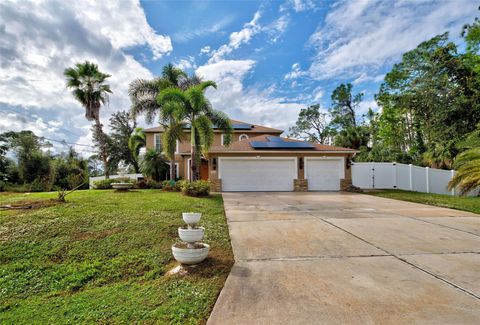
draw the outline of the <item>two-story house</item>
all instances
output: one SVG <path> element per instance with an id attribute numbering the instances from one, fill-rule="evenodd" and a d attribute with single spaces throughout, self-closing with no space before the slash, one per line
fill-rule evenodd
<path id="1" fill-rule="evenodd" d="M 221 130 L 215 129 L 214 142 L 207 155 L 203 157 L 200 169 L 200 178 L 211 182 L 213 190 L 220 191 L 296 191 L 319 190 L 338 190 L 351 184 L 351 174 L 350 165 L 351 159 L 357 151 L 351 149 L 310 143 L 281 137 L 282 130 L 254 124 L 231 120 L 233 128 L 232 143 L 228 146 L 224 145 L 224 136 Z M 177 142 L 176 159 L 176 176 L 185 179 L 190 179 L 190 141 Z M 162 151 L 161 141 L 162 127 L 153 127 L 145 130 L 147 147 Z M 185 129 L 188 134 L 191 130 Z"/>

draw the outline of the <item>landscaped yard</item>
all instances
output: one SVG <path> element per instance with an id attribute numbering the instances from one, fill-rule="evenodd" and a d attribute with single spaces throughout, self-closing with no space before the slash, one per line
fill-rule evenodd
<path id="1" fill-rule="evenodd" d="M 212 196 L 208 198 L 193 198 L 156 190 L 137 190 L 125 193 L 89 190 L 76 192 L 67 197 L 67 203 L 33 210 L 0 211 L 0 323 L 167 323 L 190 324 L 205 323 L 231 267 L 233 260 L 221 196 Z M 184 225 L 180 214 L 187 211 L 203 212 L 202 224 L 206 229 L 205 241 L 211 245 L 210 257 L 186 276 L 175 275 L 169 276 L 164 274 L 176 265 L 172 257 L 170 247 L 178 238 L 177 227 Z M 20 200 L 55 198 L 57 193 L 37 193 L 33 194 L 0 194 L 0 205 Z"/>
<path id="2" fill-rule="evenodd" d="M 431 205 L 436 206 L 468 211 L 480 214 L 480 197 L 454 196 L 435 194 L 431 194 L 398 190 L 380 190 L 368 192 L 366 194 L 382 197 L 407 201 Z"/>

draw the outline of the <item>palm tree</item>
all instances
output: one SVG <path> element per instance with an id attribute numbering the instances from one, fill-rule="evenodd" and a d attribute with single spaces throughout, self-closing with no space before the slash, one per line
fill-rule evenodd
<path id="1" fill-rule="evenodd" d="M 100 72 L 97 65 L 86 60 L 84 63 L 77 63 L 74 67 L 65 69 L 64 74 L 67 80 L 67 88 L 72 89 L 72 93 L 74 97 L 85 109 L 85 116 L 88 121 L 95 121 L 94 130 L 96 134 L 96 138 L 99 144 L 99 155 L 104 165 L 105 177 L 109 179 L 108 158 L 108 136 L 103 132 L 102 125 L 100 121 L 100 107 L 108 102 L 108 94 L 112 92 L 106 81 L 111 75 Z"/>
<path id="2" fill-rule="evenodd" d="M 148 149 L 141 163 L 141 167 L 140 168 L 143 174 L 150 177 L 156 181 L 159 181 L 164 173 L 168 170 L 168 165 L 167 165 L 163 156 L 161 153 L 153 149 Z"/>
<path id="3" fill-rule="evenodd" d="M 137 162 L 139 162 L 139 157 L 140 149 L 146 145 L 146 136 L 143 128 L 139 127 L 137 127 L 131 135 L 128 142 L 129 149 L 131 150 L 132 154 L 132 155 Z"/>
<path id="4" fill-rule="evenodd" d="M 177 141 L 181 142 L 184 138 L 182 117 L 176 115 L 172 109 L 171 105 L 168 107 L 164 107 L 158 103 L 156 99 L 161 90 L 173 87 L 184 87 L 189 82 L 186 74 L 181 69 L 175 68 L 172 64 L 168 64 L 162 68 L 162 77 L 151 80 L 138 79 L 130 84 L 129 93 L 132 104 L 131 110 L 134 115 L 144 114 L 147 122 L 151 124 L 158 115 L 159 119 L 159 123 L 163 126 L 164 130 L 162 138 L 162 143 L 165 155 L 170 159 L 170 178 L 172 181 L 175 177 L 175 150 Z"/>
<path id="5" fill-rule="evenodd" d="M 467 150 L 456 156 L 454 166 L 458 170 L 448 186 L 450 190 L 457 188 L 462 196 L 480 187 L 480 124 L 479 124 L 476 131 L 472 132 L 461 145 Z"/>
<path id="6" fill-rule="evenodd" d="M 214 110 L 203 92 L 209 87 L 216 88 L 216 84 L 211 81 L 203 81 L 205 82 L 194 83 L 184 90 L 172 87 L 161 91 L 157 99 L 159 104 L 163 106 L 175 105 L 177 116 L 182 116 L 189 125 L 191 133 L 190 135 L 191 147 L 191 180 L 197 180 L 199 177 L 199 171 L 197 167 L 201 158 L 201 154 L 206 152 L 213 142 L 214 136 L 213 126 L 214 126 L 224 131 L 225 135 L 224 139 L 224 143 L 228 145 L 231 141 L 232 127 L 229 118 L 224 113 Z"/>

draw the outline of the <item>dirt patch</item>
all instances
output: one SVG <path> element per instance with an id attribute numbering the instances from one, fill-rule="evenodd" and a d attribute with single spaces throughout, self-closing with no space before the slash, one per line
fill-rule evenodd
<path id="1" fill-rule="evenodd" d="M 47 199 L 49 200 L 45 200 L 23 201 L 18 201 L 10 203 L 11 204 L 0 205 L 0 211 L 5 210 L 24 210 L 35 209 L 52 206 L 63 203 L 55 199 Z"/>

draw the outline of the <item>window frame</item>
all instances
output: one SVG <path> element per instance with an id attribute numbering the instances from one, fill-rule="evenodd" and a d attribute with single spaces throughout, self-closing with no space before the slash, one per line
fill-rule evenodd
<path id="1" fill-rule="evenodd" d="M 161 140 L 161 133 L 154 133 L 154 140 L 153 138 L 154 149 L 155 151 L 160 152 L 162 151 Z M 157 150 L 157 146 L 158 144 L 158 148 Z"/>

